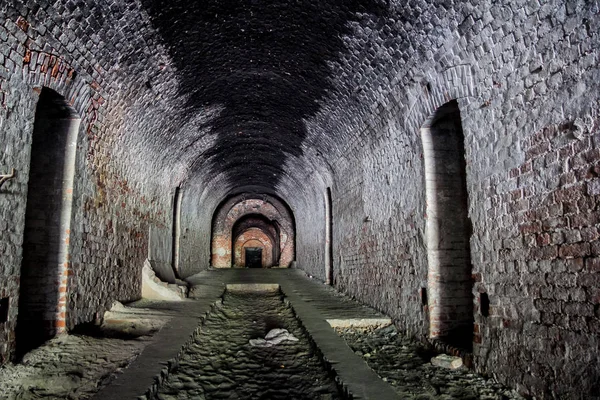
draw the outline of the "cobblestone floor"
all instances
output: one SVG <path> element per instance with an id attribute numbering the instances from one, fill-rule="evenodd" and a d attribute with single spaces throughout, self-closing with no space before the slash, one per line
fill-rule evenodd
<path id="1" fill-rule="evenodd" d="M 427 350 L 423 345 L 399 333 L 393 325 L 385 328 L 370 330 L 346 329 L 339 329 L 338 332 L 355 352 L 363 357 L 369 366 L 377 372 L 383 379 L 391 384 L 402 399 L 435 400 L 449 400 L 453 399 L 468 400 L 522 400 L 521 396 L 491 379 L 487 379 L 463 367 L 457 370 L 450 370 L 434 366 L 429 362 L 436 354 Z"/>
<path id="2" fill-rule="evenodd" d="M 114 338 L 106 339 L 75 335 L 64 335 L 51 340 L 43 346 L 27 354 L 21 364 L 7 366 L 0 368 L 0 399 L 17 400 L 42 399 L 85 399 L 91 397 L 101 387 L 108 383 L 114 375 L 129 364 L 142 350 L 148 339 L 123 340 Z"/>
<path id="3" fill-rule="evenodd" d="M 181 357 L 178 369 L 172 372 L 165 383 L 159 389 L 158 398 L 162 400 L 187 399 L 236 399 L 269 400 L 310 399 L 325 400 L 341 398 L 336 386 L 323 365 L 289 306 L 283 302 L 279 294 L 257 294 L 227 293 L 222 304 L 211 312 L 202 327 L 202 331 Z M 286 329 L 300 341 L 286 341 L 272 347 L 252 347 L 248 340 L 263 338 L 270 330 L 276 328 Z"/>
<path id="4" fill-rule="evenodd" d="M 169 318 L 153 311 L 140 308 L 131 308 L 116 304 L 110 312 L 106 313 L 103 326 L 85 326 L 75 330 L 86 334 L 73 334 L 57 336 L 38 348 L 26 354 L 20 364 L 8 364 L 0 368 L 0 400 L 67 399 L 86 399 L 91 397 L 108 383 L 134 360 L 151 341 L 151 336 L 166 323 Z"/>

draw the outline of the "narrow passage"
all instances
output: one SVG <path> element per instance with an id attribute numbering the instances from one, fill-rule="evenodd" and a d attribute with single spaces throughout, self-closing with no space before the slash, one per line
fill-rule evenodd
<path id="1" fill-rule="evenodd" d="M 226 292 L 222 304 L 213 309 L 201 327 L 201 332 L 180 357 L 179 365 L 159 388 L 158 398 L 162 400 L 187 399 L 264 399 L 274 400 L 305 399 L 330 400 L 342 398 L 334 381 L 311 344 L 307 335 L 295 317 L 291 307 L 284 302 L 280 293 L 234 293 Z M 249 340 L 262 339 L 273 329 L 285 329 L 299 341 L 287 340 L 269 347 L 252 346 Z"/>

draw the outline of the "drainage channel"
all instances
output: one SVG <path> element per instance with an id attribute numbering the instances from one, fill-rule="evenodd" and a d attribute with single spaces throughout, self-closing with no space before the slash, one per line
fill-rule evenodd
<path id="1" fill-rule="evenodd" d="M 343 398 L 332 375 L 291 308 L 284 298 L 278 285 L 229 285 L 221 301 L 216 304 L 196 332 L 193 339 L 180 354 L 177 360 L 171 363 L 170 371 L 162 376 L 161 381 L 152 391 L 150 398 L 163 400 L 180 399 L 267 399 L 271 400 L 305 399 L 330 400 Z"/>

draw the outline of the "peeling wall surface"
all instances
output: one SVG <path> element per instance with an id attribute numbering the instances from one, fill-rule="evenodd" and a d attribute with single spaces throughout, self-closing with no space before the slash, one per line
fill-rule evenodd
<path id="1" fill-rule="evenodd" d="M 54 232 L 69 259 L 60 263 L 58 305 L 47 328 L 68 330 L 95 319 L 116 300 L 124 302 L 140 298 L 143 261 L 154 260 L 165 274 L 185 278 L 209 268 L 215 261 L 214 236 L 217 231 L 230 254 L 218 262 L 231 267 L 233 225 L 243 213 L 225 223 L 229 211 L 237 205 L 265 200 L 282 216 L 277 225 L 290 247 L 281 248 L 282 266 L 293 264 L 318 280 L 326 281 L 328 259 L 333 259 L 331 280 L 335 288 L 390 315 L 408 334 L 427 339 L 431 330 L 429 306 L 451 298 L 472 299 L 472 306 L 460 304 L 461 313 L 468 309 L 472 338 L 450 343 L 469 342 L 475 368 L 526 394 L 540 398 L 590 398 L 600 392 L 600 5 L 594 0 L 505 1 L 343 0 L 264 2 L 121 0 L 77 1 L 7 0 L 0 2 L 0 174 L 17 173 L 0 187 L 0 304 L 8 308 L 7 321 L 0 321 L 0 364 L 14 358 L 20 339 L 17 326 L 20 310 L 21 283 L 27 221 L 48 221 L 47 232 Z M 441 107 L 451 102 L 459 108 L 465 160 L 439 165 L 448 174 L 463 163 L 467 198 L 462 209 L 466 239 L 454 246 L 466 251 L 471 265 L 460 294 L 422 299 L 432 279 L 431 253 L 439 244 L 432 241 L 422 130 Z M 78 116 L 72 184 L 56 182 L 56 189 L 70 188 L 69 232 L 44 214 L 48 208 L 26 207 L 39 165 L 57 165 L 61 156 L 36 157 L 32 149 L 37 105 L 44 90 L 53 90 Z M 329 213 L 331 217 L 331 256 L 326 249 Z M 449 278 L 441 272 L 436 279 L 448 284 Z"/>

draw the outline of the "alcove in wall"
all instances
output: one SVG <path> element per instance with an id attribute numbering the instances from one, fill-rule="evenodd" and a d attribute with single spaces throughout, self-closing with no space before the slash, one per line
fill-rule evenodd
<path id="1" fill-rule="evenodd" d="M 473 303 L 470 250 L 471 225 L 468 215 L 468 196 L 466 186 L 466 172 L 464 139 L 459 108 L 456 101 L 450 101 L 439 108 L 421 129 L 425 172 L 427 232 L 428 280 L 427 299 L 430 319 L 429 334 L 431 338 L 440 340 L 450 345 L 470 350 L 472 346 L 473 322 Z"/>
<path id="2" fill-rule="evenodd" d="M 69 267 L 69 242 L 71 226 L 73 192 L 77 138 L 80 121 L 78 114 L 60 94 L 48 88 L 42 88 L 36 110 L 32 141 L 25 223 L 16 337 L 17 341 L 17 352 L 19 356 L 38 346 L 56 334 L 65 330 L 68 273 Z"/>

